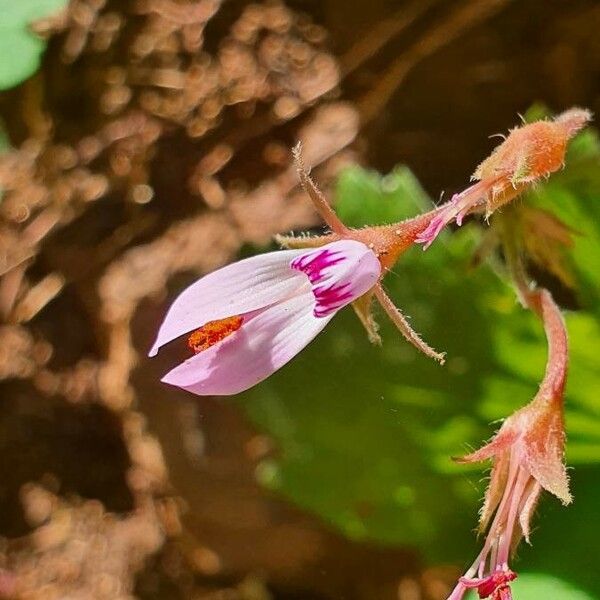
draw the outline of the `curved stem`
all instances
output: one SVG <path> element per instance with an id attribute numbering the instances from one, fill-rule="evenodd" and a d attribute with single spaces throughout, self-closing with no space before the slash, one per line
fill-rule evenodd
<path id="1" fill-rule="evenodd" d="M 522 304 L 534 312 L 542 322 L 548 343 L 548 355 L 545 374 L 538 393 L 537 397 L 544 397 L 548 395 L 553 398 L 562 398 L 568 369 L 568 335 L 561 311 L 548 290 L 541 288 L 533 288 L 528 279 L 518 247 L 517 241 L 509 228 L 511 224 L 504 222 L 503 245 L 506 259 L 511 276 L 515 284 L 519 298 Z"/>
<path id="2" fill-rule="evenodd" d="M 429 357 L 433 358 L 442 364 L 445 362 L 445 353 L 438 353 L 425 342 L 421 338 L 412 328 L 404 315 L 395 305 L 383 289 L 381 285 L 377 284 L 374 288 L 374 293 L 378 301 L 390 318 L 406 339 L 418 349 Z"/>
<path id="3" fill-rule="evenodd" d="M 292 152 L 298 174 L 303 188 L 309 196 L 313 203 L 317 211 L 333 232 L 340 234 L 346 234 L 349 230 L 341 221 L 333 210 L 325 197 L 311 178 L 304 164 L 302 157 L 302 145 L 299 141 L 296 146 L 292 149 Z"/>

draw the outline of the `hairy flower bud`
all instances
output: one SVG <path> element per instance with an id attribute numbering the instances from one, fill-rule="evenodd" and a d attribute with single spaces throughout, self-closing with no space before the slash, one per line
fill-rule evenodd
<path id="1" fill-rule="evenodd" d="M 477 182 L 463 191 L 454 195 L 430 224 L 419 236 L 417 241 L 424 244 L 424 250 L 432 243 L 443 228 L 454 220 L 460 226 L 464 217 L 469 214 L 484 209 L 487 218 L 496 210 L 514 199 L 531 185 L 563 167 L 568 141 L 591 120 L 591 113 L 585 109 L 573 108 L 557 116 L 554 120 L 542 120 L 512 129 L 502 143 L 494 149 L 491 155 L 478 166 L 471 178 Z"/>

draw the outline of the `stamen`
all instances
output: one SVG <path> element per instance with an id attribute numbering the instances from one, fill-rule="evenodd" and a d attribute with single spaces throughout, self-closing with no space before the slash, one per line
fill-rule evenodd
<path id="1" fill-rule="evenodd" d="M 196 354 L 197 354 L 209 348 L 232 334 L 240 328 L 243 322 L 243 316 L 234 316 L 209 322 L 193 332 L 188 338 L 188 346 Z"/>
<path id="2" fill-rule="evenodd" d="M 460 227 L 465 216 L 486 200 L 490 191 L 497 182 L 499 178 L 498 177 L 488 180 L 479 181 L 461 192 L 455 195 L 445 204 L 443 210 L 430 222 L 429 226 L 418 235 L 415 242 L 424 244 L 423 249 L 426 250 L 436 238 L 444 227 L 454 220 Z"/>

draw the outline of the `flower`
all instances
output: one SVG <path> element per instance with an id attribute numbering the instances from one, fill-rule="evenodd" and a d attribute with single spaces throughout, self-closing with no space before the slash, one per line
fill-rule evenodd
<path id="1" fill-rule="evenodd" d="M 414 244 L 418 237 L 438 214 L 442 207 L 436 208 L 426 213 L 393 224 L 355 229 L 348 228 L 337 216 L 304 167 L 301 154 L 301 144 L 297 144 L 293 151 L 300 181 L 319 214 L 331 230 L 331 233 L 316 237 L 300 237 L 276 236 L 276 240 L 285 248 L 308 248 L 319 247 L 337 240 L 351 239 L 363 243 L 375 253 L 382 266 L 381 279 L 394 266 L 401 254 Z M 436 351 L 426 343 L 412 327 L 400 309 L 396 307 L 379 282 L 369 292 L 352 302 L 352 306 L 367 332 L 370 341 L 377 344 L 381 343 L 377 324 L 373 317 L 371 309 L 374 297 L 407 341 L 427 356 L 433 358 L 443 365 L 446 355 Z"/>
<path id="2" fill-rule="evenodd" d="M 189 346 L 196 354 L 173 369 L 162 380 L 200 395 L 222 395 L 238 393 L 258 383 L 283 366 L 309 343 L 327 324 L 339 310 L 364 294 L 378 282 L 382 266 L 373 252 L 363 243 L 352 240 L 340 240 L 312 250 L 285 250 L 258 255 L 229 265 L 207 275 L 184 290 L 170 308 L 161 326 L 149 356 L 154 356 L 160 347 L 185 334 L 189 334 Z"/>
<path id="3" fill-rule="evenodd" d="M 460 226 L 464 217 L 468 214 L 485 208 L 487 218 L 497 209 L 515 198 L 531 185 L 564 166 L 565 155 L 568 141 L 591 120 L 591 113 L 585 109 L 573 108 L 550 120 L 538 121 L 513 129 L 500 145 L 495 148 L 491 155 L 478 166 L 471 179 L 477 182 L 463 191 L 454 195 L 416 240 L 427 249 L 445 226 L 454 220 Z"/>
<path id="4" fill-rule="evenodd" d="M 364 244 L 374 252 L 381 264 L 381 279 L 394 266 L 401 254 L 414 244 L 417 237 L 436 215 L 439 209 L 434 210 L 394 224 L 354 229 L 349 229 L 340 223 L 333 233 L 317 237 L 298 237 L 276 236 L 276 240 L 284 247 L 291 248 L 319 247 L 325 244 L 344 239 L 351 239 Z M 443 364 L 445 355 L 434 350 L 413 330 L 405 316 L 386 293 L 379 282 L 369 292 L 352 302 L 352 306 L 368 334 L 370 341 L 377 344 L 381 343 L 377 325 L 371 313 L 372 300 L 375 298 L 404 337 L 421 352 Z"/>
<path id="5" fill-rule="evenodd" d="M 468 589 L 477 589 L 480 598 L 490 597 L 494 600 L 508 600 L 512 598 L 509 585 L 517 576 L 508 566 L 510 554 L 523 536 L 529 544 L 530 521 L 542 490 L 547 490 L 566 504 L 572 501 L 564 459 L 565 433 L 564 429 L 563 398 L 568 363 L 567 334 L 560 311 L 548 291 L 529 292 L 528 305 L 542 317 L 549 344 L 548 360 L 544 379 L 534 399 L 507 419 L 491 441 L 475 452 L 461 459 L 464 463 L 493 459 L 491 478 L 480 515 L 480 529 L 488 532 L 483 548 L 471 567 L 459 581 L 448 600 L 461 600 Z"/>
<path id="6" fill-rule="evenodd" d="M 243 391 L 258 383 L 283 366 L 315 337 L 341 308 L 351 303 L 373 343 L 381 342 L 371 311 L 372 299 L 376 299 L 405 338 L 423 353 L 443 363 L 445 354 L 436 352 L 413 330 L 404 314 L 397 308 L 381 286 L 381 280 L 405 250 L 409 248 L 439 212 L 439 208 L 399 223 L 351 230 L 341 222 L 303 166 L 299 144 L 294 150 L 300 181 L 331 232 L 319 237 L 295 237 L 277 236 L 277 240 L 286 250 L 260 255 L 234 263 L 207 275 L 188 287 L 175 301 L 165 317 L 149 355 L 154 356 L 162 346 L 186 334 L 193 356 L 170 371 L 162 381 L 201 395 L 228 395 Z"/>

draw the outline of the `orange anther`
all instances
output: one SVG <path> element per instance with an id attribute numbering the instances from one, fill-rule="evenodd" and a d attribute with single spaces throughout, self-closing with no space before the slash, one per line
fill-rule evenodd
<path id="1" fill-rule="evenodd" d="M 188 338 L 188 346 L 197 354 L 207 349 L 230 335 L 239 329 L 243 322 L 243 316 L 233 316 L 222 319 L 209 322 L 193 332 Z"/>

